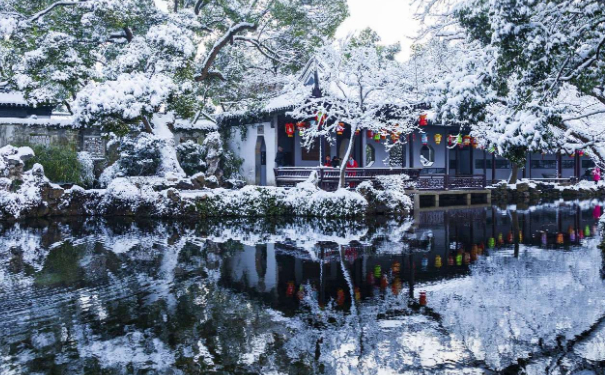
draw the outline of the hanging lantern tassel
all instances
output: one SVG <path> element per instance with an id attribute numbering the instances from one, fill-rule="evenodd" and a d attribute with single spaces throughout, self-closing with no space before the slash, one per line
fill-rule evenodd
<path id="1" fill-rule="evenodd" d="M 294 124 L 292 123 L 287 123 L 285 126 L 285 130 L 288 137 L 293 137 L 294 135 Z"/>

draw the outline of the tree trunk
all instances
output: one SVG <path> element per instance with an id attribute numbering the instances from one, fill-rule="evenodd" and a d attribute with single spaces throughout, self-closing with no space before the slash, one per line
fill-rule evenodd
<path id="1" fill-rule="evenodd" d="M 511 172 L 509 179 L 509 184 L 516 184 L 518 180 L 518 175 L 519 167 L 517 164 L 513 163 L 511 163 L 512 167 Z"/>
<path id="2" fill-rule="evenodd" d="M 340 169 L 339 188 L 344 188 L 346 180 L 345 181 L 346 168 L 348 161 L 349 158 L 351 154 L 355 139 L 355 129 L 351 128 L 351 133 L 350 140 L 346 153 L 341 163 Z"/>
<path id="3" fill-rule="evenodd" d="M 519 234 L 520 232 L 520 228 L 518 216 L 518 212 L 516 210 L 512 210 L 514 211 L 511 211 L 511 217 L 513 233 L 514 249 L 514 257 L 517 258 L 519 257 L 520 243 L 520 238 Z"/>

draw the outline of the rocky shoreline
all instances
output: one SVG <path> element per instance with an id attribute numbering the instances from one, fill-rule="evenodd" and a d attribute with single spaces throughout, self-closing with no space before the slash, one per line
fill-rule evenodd
<path id="1" fill-rule="evenodd" d="M 580 183 L 572 185 L 565 185 L 527 180 L 521 180 L 518 184 L 511 185 L 504 182 L 489 187 L 492 195 L 492 202 L 497 204 L 518 203 L 537 203 L 543 200 L 570 199 L 588 199 L 605 197 L 605 183 L 601 182 L 598 185 L 591 181 L 581 181 Z"/>
<path id="2" fill-rule="evenodd" d="M 17 192 L 0 191 L 0 219 L 7 220 L 63 216 L 123 216 L 157 218 L 259 217 L 294 216 L 336 218 L 358 218 L 370 215 L 408 216 L 411 209 L 411 202 L 405 194 L 394 198 L 392 192 L 376 189 L 372 184 L 367 184 L 354 191 L 342 189 L 335 192 L 326 192 L 309 183 L 305 183 L 293 188 L 284 188 L 249 186 L 234 190 L 220 188 L 212 189 L 182 190 L 173 187 L 157 191 L 154 186 L 134 183 L 126 179 L 118 179 L 105 189 L 94 189 L 86 190 L 77 186 L 67 189 L 43 180 L 33 184 L 29 183 Z"/>

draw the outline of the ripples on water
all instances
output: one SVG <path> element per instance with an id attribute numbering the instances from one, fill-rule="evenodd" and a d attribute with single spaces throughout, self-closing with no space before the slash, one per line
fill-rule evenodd
<path id="1" fill-rule="evenodd" d="M 605 273 L 597 226 L 601 205 L 595 201 L 545 205 L 521 211 L 484 208 L 469 210 L 420 212 L 414 221 L 399 222 L 387 221 L 359 222 L 315 220 L 225 220 L 220 222 L 184 223 L 114 219 L 80 219 L 0 224 L 0 374 L 95 374 L 152 373 L 170 374 L 229 373 L 292 374 L 384 374 L 417 373 L 480 374 L 486 373 L 569 374 L 602 374 L 605 370 Z"/>

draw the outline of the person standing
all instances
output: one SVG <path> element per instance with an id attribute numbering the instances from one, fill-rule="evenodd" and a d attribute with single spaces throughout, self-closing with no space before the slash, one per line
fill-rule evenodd
<path id="1" fill-rule="evenodd" d="M 284 167 L 286 164 L 286 157 L 285 152 L 284 152 L 282 147 L 280 146 L 279 146 L 274 160 L 277 167 Z"/>
<path id="2" fill-rule="evenodd" d="M 331 161 L 332 167 L 337 168 L 339 168 L 341 164 L 341 160 L 338 156 L 334 156 Z"/>
<path id="3" fill-rule="evenodd" d="M 323 166 L 326 167 L 332 167 L 332 161 L 329 155 L 326 155 L 325 160 Z"/>
<path id="4" fill-rule="evenodd" d="M 601 171 L 599 167 L 598 166 L 593 169 L 593 178 L 595 182 L 595 184 L 598 184 L 601 179 Z"/>
<path id="5" fill-rule="evenodd" d="M 354 160 L 353 156 L 350 156 L 348 162 L 347 160 L 346 168 L 349 169 L 354 168 L 358 168 L 358 163 Z"/>

